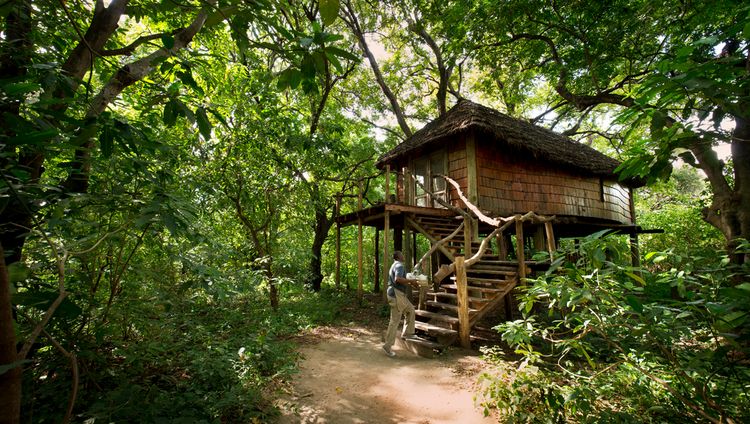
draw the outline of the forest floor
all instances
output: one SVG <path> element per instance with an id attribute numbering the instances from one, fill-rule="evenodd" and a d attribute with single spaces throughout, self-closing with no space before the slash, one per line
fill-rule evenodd
<path id="1" fill-rule="evenodd" d="M 317 328 L 298 337 L 300 352 L 299 373 L 283 387 L 283 395 L 275 402 L 281 413 L 278 423 L 412 423 L 427 424 L 450 423 L 489 423 L 498 421 L 484 416 L 474 397 L 477 387 L 477 378 L 484 368 L 484 363 L 475 351 L 453 348 L 431 359 L 422 358 L 406 350 L 394 347 L 397 357 L 388 358 L 382 350 L 382 336 L 388 321 L 372 312 L 370 317 L 357 317 L 359 322 L 351 322 L 346 325 Z"/>

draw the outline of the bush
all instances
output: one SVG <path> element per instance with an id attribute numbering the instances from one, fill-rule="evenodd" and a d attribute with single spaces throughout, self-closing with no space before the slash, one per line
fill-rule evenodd
<path id="1" fill-rule="evenodd" d="M 726 258 L 712 268 L 693 269 L 690 257 L 653 253 L 646 256 L 648 263 L 668 262 L 678 265 L 660 272 L 632 268 L 612 260 L 612 247 L 601 233 L 584 240 L 577 252 L 560 252 L 559 258 L 578 257 L 575 263 L 556 262 L 546 274 L 529 282 L 522 292 L 519 306 L 524 318 L 495 327 L 522 358 L 514 369 L 498 366 L 496 372 L 484 376 L 483 402 L 486 408 L 498 408 L 513 422 L 653 422 L 674 421 L 749 422 L 750 416 L 750 269 L 731 266 Z M 500 359 L 499 351 L 485 351 L 488 358 Z"/>
<path id="2" fill-rule="evenodd" d="M 170 296 L 154 297 L 147 301 L 139 297 L 122 300 L 112 317 L 112 324 L 97 338 L 79 338 L 78 355 L 81 371 L 81 387 L 75 411 L 75 422 L 139 422 L 190 423 L 265 422 L 276 414 L 268 392 L 277 382 L 295 371 L 297 355 L 289 336 L 303 329 L 335 320 L 343 304 L 352 299 L 333 292 L 310 293 L 305 291 L 287 293 L 278 312 L 271 311 L 263 293 L 236 293 L 231 297 L 219 297 L 200 289 L 193 290 L 180 299 Z M 24 375 L 27 379 L 24 406 L 25 422 L 58 422 L 70 394 L 69 365 L 60 359 L 56 351 L 47 348 L 36 353 L 34 366 Z"/>

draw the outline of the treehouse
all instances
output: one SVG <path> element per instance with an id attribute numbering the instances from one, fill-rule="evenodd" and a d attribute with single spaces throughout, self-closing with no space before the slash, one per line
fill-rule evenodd
<path id="1" fill-rule="evenodd" d="M 385 202 L 337 217 L 338 226 L 358 225 L 360 229 L 360 288 L 361 284 L 361 227 L 371 226 L 383 232 L 383 247 L 378 249 L 379 236 L 375 238 L 376 252 L 383 251 L 382 273 L 378 276 L 386 284 L 392 250 L 403 250 L 408 268 L 415 265 L 433 278 L 431 288 L 419 290 L 417 328 L 436 348 L 459 340 L 468 347 L 472 327 L 489 312 L 502 307 L 509 314 L 512 290 L 530 274 L 544 268 L 550 261 L 560 238 L 579 238 L 604 229 L 616 230 L 631 237 L 631 248 L 637 253 L 636 235 L 642 231 L 636 224 L 631 190 L 638 185 L 634 180 L 619 181 L 614 172 L 619 162 L 587 146 L 554 132 L 466 100 L 462 100 L 450 110 L 380 157 L 375 165 L 385 171 Z M 417 252 L 417 237 L 428 239 L 430 248 L 424 252 Z M 547 261 L 531 261 L 532 254 L 538 251 L 548 251 Z"/>

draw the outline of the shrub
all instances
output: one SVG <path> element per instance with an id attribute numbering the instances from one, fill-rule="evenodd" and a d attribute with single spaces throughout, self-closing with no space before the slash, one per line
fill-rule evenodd
<path id="1" fill-rule="evenodd" d="M 612 246 L 601 232 L 582 241 L 577 252 L 560 252 L 559 257 L 579 257 L 575 263 L 556 262 L 543 276 L 529 282 L 522 290 L 519 306 L 524 318 L 495 327 L 522 358 L 514 369 L 498 366 L 495 374 L 485 374 L 483 397 L 485 408 L 498 408 L 513 422 L 645 422 L 675 421 L 750 422 L 750 269 L 731 266 L 726 257 L 711 268 L 693 269 L 690 257 L 653 253 L 645 256 L 650 263 L 667 261 L 677 266 L 658 272 L 632 268 L 612 260 Z M 487 358 L 501 358 L 496 350 L 486 352 Z"/>

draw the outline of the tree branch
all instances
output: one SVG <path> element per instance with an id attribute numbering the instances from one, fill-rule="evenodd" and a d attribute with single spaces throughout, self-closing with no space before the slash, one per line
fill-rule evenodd
<path id="1" fill-rule="evenodd" d="M 391 104 L 391 108 L 404 134 L 407 138 L 412 135 L 412 131 L 405 119 L 405 116 L 398 100 L 385 81 L 379 66 L 367 43 L 362 30 L 350 1 L 345 1 L 346 10 L 343 15 L 342 19 L 354 33 L 369 63 L 377 81 L 383 93 Z"/>
<path id="2" fill-rule="evenodd" d="M 172 36 L 179 32 L 182 29 L 176 29 L 172 31 L 164 33 L 154 34 L 143 36 L 140 37 L 127 46 L 121 48 L 109 50 L 105 50 L 101 51 L 100 55 L 105 57 L 110 56 L 131 55 L 135 50 L 135 49 L 146 42 L 158 39 L 166 35 Z"/>

